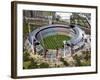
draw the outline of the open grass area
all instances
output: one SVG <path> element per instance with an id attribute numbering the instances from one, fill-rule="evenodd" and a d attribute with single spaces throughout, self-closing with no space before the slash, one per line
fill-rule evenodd
<path id="1" fill-rule="evenodd" d="M 66 40 L 66 41 L 70 40 L 70 37 L 65 35 L 51 35 L 53 36 L 49 36 L 42 39 L 44 40 L 41 40 L 41 44 L 45 47 L 43 48 L 52 49 L 63 48 L 63 41 Z"/>

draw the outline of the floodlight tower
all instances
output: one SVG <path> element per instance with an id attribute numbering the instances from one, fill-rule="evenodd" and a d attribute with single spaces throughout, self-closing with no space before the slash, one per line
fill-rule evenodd
<path id="1" fill-rule="evenodd" d="M 33 40 L 34 50 L 34 54 L 36 54 L 37 50 L 36 51 L 36 46 L 40 44 L 40 43 L 35 40 Z"/>
<path id="2" fill-rule="evenodd" d="M 33 42 L 34 54 L 36 54 L 36 43 L 35 45 L 36 40 L 34 38 Z"/>
<path id="3" fill-rule="evenodd" d="M 52 24 L 52 16 L 48 16 L 49 22 L 49 24 Z"/>
<path id="4" fill-rule="evenodd" d="M 64 47 L 64 53 L 63 57 L 67 56 L 64 54 L 66 53 L 65 50 L 66 40 L 63 41 Z"/>

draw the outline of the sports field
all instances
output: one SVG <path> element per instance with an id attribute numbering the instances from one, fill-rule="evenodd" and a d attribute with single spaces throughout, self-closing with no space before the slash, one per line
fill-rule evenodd
<path id="1" fill-rule="evenodd" d="M 53 36 L 49 36 L 42 39 L 44 40 L 41 40 L 41 44 L 44 48 L 48 49 L 52 49 L 63 48 L 63 41 L 66 40 L 66 41 L 70 40 L 70 37 L 65 35 L 51 35 Z"/>

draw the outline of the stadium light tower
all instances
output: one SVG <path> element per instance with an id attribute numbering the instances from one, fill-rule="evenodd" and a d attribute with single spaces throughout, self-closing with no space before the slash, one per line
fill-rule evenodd
<path id="1" fill-rule="evenodd" d="M 52 16 L 48 16 L 49 22 L 49 24 L 52 24 Z"/>
<path id="2" fill-rule="evenodd" d="M 65 48 L 66 40 L 63 41 L 64 47 L 64 56 L 63 57 L 67 56 L 65 54 Z"/>

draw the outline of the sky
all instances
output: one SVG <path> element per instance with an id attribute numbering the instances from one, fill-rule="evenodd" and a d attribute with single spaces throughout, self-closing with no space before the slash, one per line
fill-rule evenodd
<path id="1" fill-rule="evenodd" d="M 56 12 L 56 14 L 61 16 L 62 19 L 70 19 L 70 15 L 72 15 L 72 13 L 68 13 Z"/>

